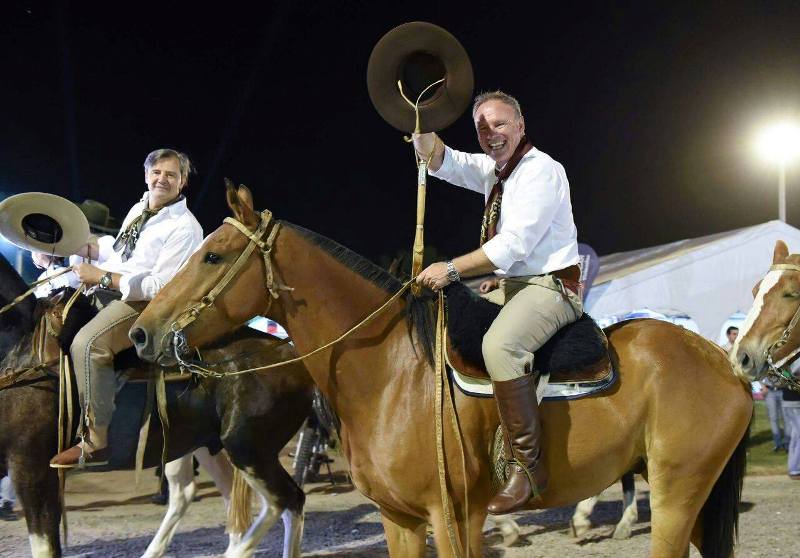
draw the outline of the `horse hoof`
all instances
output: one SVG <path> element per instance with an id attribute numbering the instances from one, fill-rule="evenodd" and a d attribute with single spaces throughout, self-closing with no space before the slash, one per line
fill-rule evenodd
<path id="1" fill-rule="evenodd" d="M 520 529 L 517 523 L 513 520 L 509 520 L 501 525 L 500 530 L 503 538 L 502 547 L 510 547 L 519 539 Z"/>
<path id="2" fill-rule="evenodd" d="M 590 530 L 592 526 L 590 522 L 585 522 L 577 523 L 573 520 L 570 520 L 570 528 L 571 534 L 573 538 L 580 538 L 586 534 Z"/>
<path id="3" fill-rule="evenodd" d="M 625 525 L 619 524 L 615 529 L 613 535 L 613 539 L 620 540 L 624 540 L 629 539 L 632 535 L 632 529 L 630 525 Z"/>

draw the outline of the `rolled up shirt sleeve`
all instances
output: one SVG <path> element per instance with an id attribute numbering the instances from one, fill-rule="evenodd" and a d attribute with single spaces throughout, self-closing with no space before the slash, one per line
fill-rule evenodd
<path id="1" fill-rule="evenodd" d="M 516 180 L 514 190 L 505 190 L 501 210 L 501 225 L 499 233 L 481 247 L 489 259 L 500 271 L 506 273 L 515 262 L 524 260 L 532 253 L 552 223 L 564 195 L 568 195 L 563 187 L 553 164 L 532 165 L 529 169 L 518 169 L 525 172 L 527 176 L 521 176 Z"/>
<path id="2" fill-rule="evenodd" d="M 190 229 L 185 228 L 177 230 L 168 237 L 160 251 L 155 266 L 149 272 L 129 273 L 122 273 L 120 281 L 120 290 L 122 294 L 122 299 L 132 301 L 153 299 L 163 286 L 173 278 L 179 269 L 189 258 L 194 252 L 202 239 L 202 234 L 198 240 L 196 233 Z"/>
<path id="3" fill-rule="evenodd" d="M 461 187 L 487 195 L 487 181 L 490 175 L 493 179 L 494 162 L 487 156 L 482 154 L 474 154 L 458 151 L 446 146 L 442 166 L 436 171 L 429 171 L 430 175 Z"/>

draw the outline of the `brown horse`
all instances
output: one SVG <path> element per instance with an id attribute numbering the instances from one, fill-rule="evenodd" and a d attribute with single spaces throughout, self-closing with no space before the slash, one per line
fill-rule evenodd
<path id="1" fill-rule="evenodd" d="M 228 556 L 252 556 L 260 539 L 282 512 L 285 526 L 284 556 L 298 556 L 303 522 L 304 495 L 278 461 L 279 452 L 295 433 L 310 411 L 313 383 L 304 367 L 298 363 L 270 376 L 266 374 L 228 377 L 222 379 L 202 378 L 167 385 L 169 428 L 167 460 L 174 460 L 201 447 L 225 447 L 234 465 L 249 472 L 262 486 L 262 504 L 268 499 L 269 505 L 239 543 L 229 546 Z M 0 478 L 11 468 L 15 488 L 25 512 L 32 554 L 36 558 L 56 558 L 62 555 L 58 527 L 62 511 L 56 470 L 49 467 L 49 459 L 57 452 L 58 378 L 53 372 L 28 373 L 9 385 L 5 381 L 13 371 L 37 364 L 39 356 L 31 348 L 34 328 L 43 313 L 54 308 L 52 301 L 35 301 L 30 297 L 0 317 L 0 446 Z M 227 371 L 283 360 L 297 355 L 293 347 L 265 334 L 244 328 L 208 347 L 202 356 L 221 363 Z M 133 452 L 125 452 L 123 447 L 135 448 L 138 423 L 117 422 L 119 412 L 141 418 L 142 407 L 134 405 L 145 390 L 143 385 L 127 385 L 117 396 L 117 410 L 110 431 L 113 447 L 109 468 L 133 468 Z M 0 307 L 27 290 L 27 286 L 6 260 L 0 257 Z M 144 467 L 160 464 L 163 435 L 157 417 L 151 421 Z M 161 556 L 177 522 L 173 520 L 166 532 L 146 550 L 146 556 Z M 78 298 L 61 333 L 79 326 L 71 323 L 72 318 L 92 310 L 84 299 Z M 57 344 L 65 340 L 47 337 L 43 352 L 59 354 Z"/>
<path id="2" fill-rule="evenodd" d="M 552 474 L 541 507 L 565 506 L 599 493 L 631 469 L 641 472 L 650 483 L 652 516 L 651 556 L 683 558 L 691 541 L 705 557 L 732 556 L 752 400 L 744 380 L 735 374 L 724 353 L 704 339 L 680 327 L 649 319 L 619 324 L 609 330 L 610 352 L 619 375 L 616 385 L 600 395 L 577 400 L 546 402 L 542 407 L 547 468 Z M 183 269 L 154 299 L 130 331 L 139 353 L 145 360 L 174 358 L 174 339 L 193 345 L 205 344 L 256 315 L 266 315 L 285 325 L 301 355 L 327 344 L 385 303 L 402 285 L 391 275 L 345 248 L 313 232 L 285 222 L 263 224 L 268 212 L 255 214 L 249 189 L 228 189 L 228 203 L 238 223 L 227 222 L 209 236 Z M 430 323 L 425 301 L 399 298 L 374 319 L 337 344 L 305 360 L 313 378 L 340 418 L 343 447 L 356 488 L 379 505 L 391 556 L 423 557 L 428 523 L 432 524 L 438 556 L 452 556 L 437 469 L 434 402 L 435 378 L 430 359 Z M 491 493 L 489 451 L 499 421 L 493 400 L 468 397 L 455 390 L 454 397 L 466 457 L 465 472 L 453 430 L 445 427 L 445 461 L 459 539 L 468 540 L 469 556 L 482 556 L 482 527 Z M 204 307 L 176 337 L 171 326 L 189 305 Z M 261 247 L 245 255 L 246 263 L 234 273 L 228 272 L 245 249 L 252 250 L 248 237 Z M 232 276 L 226 287 L 206 296 L 225 275 Z"/>
<path id="3" fill-rule="evenodd" d="M 774 249 L 772 265 L 763 279 L 756 284 L 753 290 L 754 302 L 741 328 L 730 354 L 731 361 L 741 367 L 742 371 L 752 380 L 757 380 L 764 376 L 770 368 L 769 355 L 773 371 L 784 368 L 800 354 L 800 329 L 795 327 L 800 319 L 800 255 L 796 254 L 789 255 L 788 246 L 782 241 L 777 241 Z"/>

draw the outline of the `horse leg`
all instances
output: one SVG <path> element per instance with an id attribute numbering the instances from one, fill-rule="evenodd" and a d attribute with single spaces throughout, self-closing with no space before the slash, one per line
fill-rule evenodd
<path id="1" fill-rule="evenodd" d="M 671 471 L 658 473 L 654 463 L 648 466 L 651 491 L 650 497 L 652 514 L 651 525 L 651 556 L 661 558 L 683 558 L 687 556 L 691 532 L 707 495 L 713 480 L 697 471 Z"/>
<path id="2" fill-rule="evenodd" d="M 261 510 L 251 526 L 237 545 L 226 553 L 226 558 L 243 558 L 253 556 L 260 541 L 277 520 L 278 516 L 282 514 L 285 528 L 283 558 L 300 557 L 300 542 L 303 525 L 303 510 L 305 496 L 274 457 L 266 466 L 260 465 L 258 473 L 251 467 L 241 470 L 243 477 L 261 499 Z"/>
<path id="3" fill-rule="evenodd" d="M 431 513 L 431 522 L 438 557 L 458 558 L 458 550 L 453 549 L 448 526 L 443 513 L 438 509 Z M 469 516 L 469 553 L 472 558 L 482 556 L 483 536 L 482 527 L 486 517 L 486 506 L 474 507 L 469 508 L 474 511 Z M 465 539 L 465 523 L 462 518 L 460 522 L 455 519 L 462 517 L 457 510 L 456 517 L 452 519 L 452 528 L 455 529 L 459 544 L 463 546 Z"/>
<path id="4" fill-rule="evenodd" d="M 226 508 L 230 505 L 230 500 L 233 477 L 233 468 L 227 456 L 223 452 L 219 452 L 215 455 L 211 455 L 207 447 L 202 447 L 195 450 L 194 455 L 200 465 L 211 477 L 222 497 Z"/>
<path id="5" fill-rule="evenodd" d="M 166 464 L 163 471 L 169 486 L 169 499 L 167 512 L 156 534 L 147 548 L 142 558 L 157 558 L 163 556 L 173 537 L 180 521 L 185 514 L 186 510 L 194 497 L 196 489 L 193 470 L 192 455 L 188 454 Z"/>
<path id="6" fill-rule="evenodd" d="M 386 509 L 381 507 L 381 516 L 390 557 L 409 558 L 424 558 L 425 550 L 427 535 L 427 522 L 416 517 Z"/>
<path id="7" fill-rule="evenodd" d="M 636 500 L 635 483 L 633 473 L 627 473 L 622 477 L 623 493 L 623 512 L 622 517 L 616 526 L 612 538 L 620 540 L 630 538 L 632 534 L 632 525 L 638 521 L 638 512 Z"/>
<path id="8" fill-rule="evenodd" d="M 577 504 L 575 511 L 570 521 L 570 528 L 573 537 L 577 538 L 581 537 L 585 534 L 592 528 L 592 524 L 589 518 L 600 496 L 593 496 L 582 501 Z"/>
<path id="9" fill-rule="evenodd" d="M 469 525 L 469 556 L 475 558 L 483 556 L 484 533 L 482 528 L 486 520 L 487 515 L 485 506 L 470 508 Z M 500 528 L 503 533 L 505 546 L 509 546 L 515 542 L 519 535 L 519 527 L 515 521 L 509 516 L 502 516 Z M 509 530 L 509 535 L 507 540 L 505 529 Z"/>
<path id="10" fill-rule="evenodd" d="M 219 491 L 223 499 L 226 513 L 229 511 L 232 485 L 233 481 L 233 467 L 226 455 L 221 451 L 212 456 L 206 447 L 196 449 L 193 455 L 197 459 L 199 464 L 211 477 L 216 487 Z M 229 540 L 228 549 L 230 549 L 240 542 L 243 533 L 228 532 Z"/>
<path id="11" fill-rule="evenodd" d="M 13 460 L 10 467 L 14 486 L 18 499 L 24 510 L 28 531 L 32 558 L 60 558 L 62 554 L 59 535 L 59 525 L 62 511 L 59 499 L 59 489 L 58 476 L 55 470 L 49 467 L 46 459 L 38 465 L 20 460 Z"/>

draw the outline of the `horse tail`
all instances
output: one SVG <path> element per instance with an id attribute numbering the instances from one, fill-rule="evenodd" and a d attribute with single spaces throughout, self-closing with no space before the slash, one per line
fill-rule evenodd
<path id="1" fill-rule="evenodd" d="M 237 534 L 244 535 L 247 531 L 253 521 L 252 512 L 252 490 L 239 468 L 234 467 L 233 481 L 231 492 L 231 499 L 228 512 L 227 532 Z"/>
<path id="2" fill-rule="evenodd" d="M 730 558 L 733 554 L 734 546 L 738 539 L 738 529 L 739 507 L 746 465 L 746 449 L 750 435 L 750 424 L 713 487 L 701 511 L 702 525 L 702 531 L 701 554 L 703 558 Z"/>

